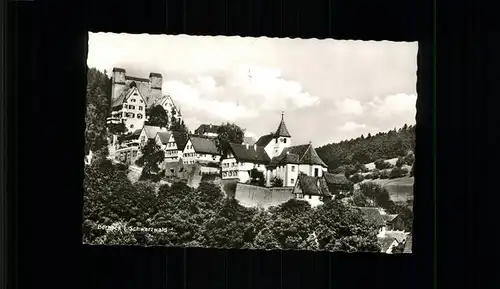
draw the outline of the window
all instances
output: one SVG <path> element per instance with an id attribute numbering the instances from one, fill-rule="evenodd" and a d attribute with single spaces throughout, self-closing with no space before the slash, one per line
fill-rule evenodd
<path id="1" fill-rule="evenodd" d="M 291 181 L 291 184 L 294 184 L 295 179 L 294 181 L 293 177 L 290 181 Z"/>
<path id="2" fill-rule="evenodd" d="M 303 199 L 303 195 L 302 194 L 298 194 L 297 197 L 297 198 L 302 199 Z"/>
<path id="3" fill-rule="evenodd" d="M 294 172 L 295 172 L 295 166 L 292 165 L 291 167 L 291 171 Z"/>
<path id="4" fill-rule="evenodd" d="M 143 103 L 143 100 L 140 100 L 140 103 Z"/>
<path id="5" fill-rule="evenodd" d="M 136 99 L 131 99 L 131 102 L 136 102 Z M 137 95 L 135 92 L 134 95 Z"/>
<path id="6" fill-rule="evenodd" d="M 140 119 L 144 118 L 143 117 L 142 114 L 137 114 L 137 118 Z"/>
<path id="7" fill-rule="evenodd" d="M 287 139 L 285 138 L 283 138 L 283 143 L 287 143 Z"/>
<path id="8" fill-rule="evenodd" d="M 129 109 L 135 109 L 135 106 L 131 105 L 129 105 Z"/>
<path id="9" fill-rule="evenodd" d="M 135 96 L 139 96 L 138 95 L 136 92 L 132 94 Z M 133 101 L 135 102 L 135 98 Z"/>
<path id="10" fill-rule="evenodd" d="M 127 104 L 124 104 L 123 106 L 124 108 L 128 108 Z"/>
<path id="11" fill-rule="evenodd" d="M 143 107 L 141 106 L 139 106 L 139 110 L 143 110 Z"/>
<path id="12" fill-rule="evenodd" d="M 135 116 L 135 114 L 133 113 L 131 113 L 129 114 L 131 118 L 134 118 Z"/>
<path id="13" fill-rule="evenodd" d="M 173 175 L 174 172 L 174 169 L 172 168 L 171 167 L 170 171 Z"/>
<path id="14" fill-rule="evenodd" d="M 275 141 L 276 145 L 278 143 L 278 139 L 276 137 Z"/>
<path id="15" fill-rule="evenodd" d="M 223 177 L 226 177 L 227 175 L 226 171 L 225 173 L 224 171 L 222 174 Z"/>
<path id="16" fill-rule="evenodd" d="M 312 197 L 311 195 L 308 196 L 310 200 Z"/>
<path id="17" fill-rule="evenodd" d="M 314 176 L 317 177 L 319 176 L 319 169 L 317 168 L 315 168 L 314 172 Z"/>
<path id="18" fill-rule="evenodd" d="M 131 123 L 130 128 L 134 128 L 134 125 L 132 124 Z"/>

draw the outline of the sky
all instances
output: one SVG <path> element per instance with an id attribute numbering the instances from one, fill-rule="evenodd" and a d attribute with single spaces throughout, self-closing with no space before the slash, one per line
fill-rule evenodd
<path id="1" fill-rule="evenodd" d="M 163 92 L 170 95 L 183 114 L 186 125 L 193 131 L 202 123 L 211 124 L 232 122 L 245 129 L 247 135 L 257 137 L 277 130 L 283 110 L 285 122 L 292 137 L 292 144 L 304 144 L 310 142 L 317 146 L 388 130 L 408 124 L 415 124 L 418 42 L 365 41 L 274 38 L 261 37 L 257 38 L 244 37 L 130 34 L 89 33 L 88 66 L 107 71 L 110 76 L 113 67 L 124 68 L 129 76 L 148 78 L 150 71 L 163 74 Z"/>

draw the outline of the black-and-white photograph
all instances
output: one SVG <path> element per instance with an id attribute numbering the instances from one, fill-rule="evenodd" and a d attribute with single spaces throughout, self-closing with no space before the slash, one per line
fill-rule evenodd
<path id="1" fill-rule="evenodd" d="M 398 254 L 412 252 L 414 160 L 418 42 L 298 39 L 285 38 L 89 33 L 85 144 L 84 209 L 82 242 L 87 244 L 191 247 L 245 249 L 333 251 Z"/>

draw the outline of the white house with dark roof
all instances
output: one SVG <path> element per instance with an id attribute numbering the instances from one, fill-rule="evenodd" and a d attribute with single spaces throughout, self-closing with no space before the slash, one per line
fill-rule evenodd
<path id="1" fill-rule="evenodd" d="M 167 129 L 165 128 L 154 126 L 144 125 L 139 136 L 139 146 L 140 150 L 146 144 L 148 140 L 156 140 L 158 132 L 167 132 Z M 159 145 L 161 145 L 162 144 L 158 141 L 155 142 Z"/>
<path id="2" fill-rule="evenodd" d="M 127 75 L 125 69 L 114 67 L 112 75 L 112 94 L 111 99 L 113 104 L 130 86 L 133 82 L 144 99 L 146 108 L 150 108 L 157 100 L 157 99 L 162 97 L 162 86 L 163 82 L 162 75 L 159 73 L 152 72 L 149 74 L 149 78 L 143 78 L 132 76 Z"/>
<path id="3" fill-rule="evenodd" d="M 297 182 L 293 189 L 292 193 L 296 199 L 305 200 L 313 207 L 317 206 L 321 204 L 326 200 L 332 198 L 332 194 L 329 190 L 326 178 L 322 177 L 317 177 L 305 175 L 304 173 L 299 173 Z"/>
<path id="4" fill-rule="evenodd" d="M 171 120 L 174 118 L 178 121 L 182 120 L 182 114 L 180 110 L 175 104 L 171 96 L 169 95 L 162 95 L 164 96 L 159 97 L 153 102 L 151 107 L 153 107 L 159 105 L 163 107 L 167 114 L 169 119 L 169 123 L 171 123 Z"/>
<path id="5" fill-rule="evenodd" d="M 166 144 L 164 149 L 165 153 L 165 163 L 175 163 L 179 162 L 182 158 L 184 149 L 188 140 L 188 135 L 182 132 L 172 131 L 169 136 L 169 138 Z"/>
<path id="6" fill-rule="evenodd" d="M 124 90 L 120 96 L 112 101 L 111 112 L 111 117 L 107 119 L 109 123 L 124 123 L 126 128 L 128 132 L 132 132 L 138 129 L 142 128 L 146 119 L 145 100 L 141 93 L 134 82 L 132 82 L 128 90 Z"/>
<path id="7" fill-rule="evenodd" d="M 220 154 L 218 150 L 214 139 L 209 137 L 203 137 L 195 135 L 189 135 L 188 140 L 184 149 L 182 158 L 184 164 L 207 163 L 220 163 Z"/>
<path id="8" fill-rule="evenodd" d="M 201 124 L 194 132 L 194 134 L 201 136 L 212 137 L 217 137 L 218 135 L 218 130 L 220 126 L 219 125 L 205 124 Z"/>
<path id="9" fill-rule="evenodd" d="M 221 169 L 222 179 L 234 179 L 244 183 L 250 180 L 250 172 L 253 168 L 265 174 L 266 166 L 271 161 L 264 148 L 256 145 L 242 144 L 236 144 L 232 143 L 227 155 L 221 162 Z"/>

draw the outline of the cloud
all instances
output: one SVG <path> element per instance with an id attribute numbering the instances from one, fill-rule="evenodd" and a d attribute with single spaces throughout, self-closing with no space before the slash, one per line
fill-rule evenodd
<path id="1" fill-rule="evenodd" d="M 355 122 L 349 121 L 343 124 L 340 128 L 340 130 L 345 131 L 350 131 L 348 132 L 354 131 L 360 129 L 366 128 L 366 125 L 364 124 L 359 124 Z"/>
<path id="2" fill-rule="evenodd" d="M 299 82 L 282 78 L 280 69 L 274 68 L 240 65 L 230 70 L 213 72 L 213 75 L 207 75 L 192 77 L 187 79 L 167 80 L 163 85 L 163 90 L 171 95 L 174 100 L 180 105 L 183 113 L 191 113 L 200 114 L 225 121 L 235 121 L 247 118 L 256 118 L 266 111 L 297 110 L 318 105 L 320 102 L 319 97 L 312 95 L 305 91 Z"/>
<path id="3" fill-rule="evenodd" d="M 360 101 L 354 99 L 348 98 L 346 98 L 341 101 L 336 101 L 336 106 L 340 113 L 350 115 L 361 115 L 363 112 L 363 106 L 362 106 Z"/>
<path id="4" fill-rule="evenodd" d="M 400 93 L 396 94 L 387 96 L 382 100 L 377 97 L 371 102 L 371 104 L 375 111 L 375 116 L 384 119 L 404 115 L 415 115 L 416 111 L 416 106 L 417 94 L 408 94 Z"/>

